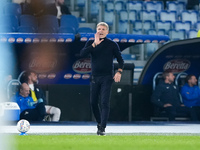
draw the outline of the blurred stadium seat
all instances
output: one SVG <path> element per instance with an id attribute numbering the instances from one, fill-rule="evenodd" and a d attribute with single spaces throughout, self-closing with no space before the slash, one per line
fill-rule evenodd
<path id="1" fill-rule="evenodd" d="M 3 9 L 4 13 L 4 14 L 11 15 L 16 15 L 18 17 L 22 14 L 22 10 L 20 4 L 14 3 L 6 3 L 4 6 L 4 11 Z"/>
<path id="2" fill-rule="evenodd" d="M 159 13 L 159 17 L 160 21 L 171 21 L 173 23 L 177 20 L 178 20 L 177 12 L 175 11 L 169 11 L 163 10 Z"/>
<path id="3" fill-rule="evenodd" d="M 156 11 L 158 14 L 162 9 L 163 11 L 164 5 L 163 7 L 163 2 L 161 1 L 146 1 L 148 2 L 144 2 L 144 6 L 147 11 Z"/>
<path id="4" fill-rule="evenodd" d="M 30 26 L 19 26 L 18 28 L 18 32 L 23 33 L 36 33 L 36 32 L 35 28 L 34 28 Z"/>
<path id="5" fill-rule="evenodd" d="M 38 22 L 36 18 L 34 16 L 30 15 L 21 15 L 19 19 L 20 19 L 19 22 L 20 22 L 20 26 L 22 26 L 33 27 L 36 31 L 38 28 Z"/>
<path id="6" fill-rule="evenodd" d="M 177 30 L 183 29 L 187 31 L 189 31 L 191 27 L 191 22 L 189 21 L 181 22 L 183 21 L 176 21 L 174 24 L 174 29 Z"/>
<path id="7" fill-rule="evenodd" d="M 77 29 L 77 33 L 94 33 L 93 29 L 92 29 L 88 27 L 80 27 Z"/>
<path id="8" fill-rule="evenodd" d="M 179 30 L 171 29 L 168 31 L 168 34 L 170 38 L 170 39 L 174 41 L 175 40 L 182 40 L 186 38 L 186 31 L 182 29 L 183 30 Z"/>
<path id="9" fill-rule="evenodd" d="M 67 27 L 61 26 L 58 31 L 60 33 L 71 33 L 76 34 L 76 32 L 75 28 L 71 27 Z"/>
<path id="10" fill-rule="evenodd" d="M 62 27 L 74 27 L 76 31 L 78 29 L 79 25 L 78 18 L 77 20 L 76 16 L 72 15 L 63 15 L 61 16 L 60 25 Z"/>
<path id="11" fill-rule="evenodd" d="M 198 30 L 194 29 L 190 29 L 187 34 L 187 38 L 196 38 L 197 36 Z"/>
<path id="12" fill-rule="evenodd" d="M 19 21 L 17 16 L 15 15 L 0 15 L 1 20 L 5 21 L 4 22 L 3 26 L 6 26 L 11 27 L 15 30 L 13 31 L 17 31 L 17 30 L 19 26 Z M 4 28 L 7 29 L 9 28 Z"/>
<path id="13" fill-rule="evenodd" d="M 155 22 L 157 19 L 157 12 L 155 11 L 151 11 L 143 10 L 139 12 L 139 16 L 140 20 L 146 21 L 147 20 L 151 20 L 149 21 Z"/>
<path id="14" fill-rule="evenodd" d="M 182 11 L 182 13 L 180 15 L 181 19 L 183 22 L 187 21 L 191 21 L 193 26 L 196 22 L 197 24 L 198 18 L 198 12 L 196 11 Z"/>

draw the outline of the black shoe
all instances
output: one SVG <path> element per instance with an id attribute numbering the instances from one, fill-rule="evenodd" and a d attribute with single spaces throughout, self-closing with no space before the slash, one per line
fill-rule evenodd
<path id="1" fill-rule="evenodd" d="M 103 128 L 101 127 L 98 133 L 98 135 L 103 136 L 107 135 L 105 133 L 105 128 Z"/>
<path id="2" fill-rule="evenodd" d="M 97 126 L 97 135 L 101 134 L 100 133 L 100 131 L 101 127 L 99 123 Z"/>

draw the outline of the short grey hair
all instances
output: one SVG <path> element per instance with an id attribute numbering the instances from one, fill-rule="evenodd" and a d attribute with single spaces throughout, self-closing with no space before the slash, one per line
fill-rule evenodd
<path id="1" fill-rule="evenodd" d="M 108 32 L 109 31 L 109 27 L 107 23 L 105 22 L 99 22 L 97 25 L 97 29 L 99 25 L 100 26 L 104 26 L 107 27 Z"/>

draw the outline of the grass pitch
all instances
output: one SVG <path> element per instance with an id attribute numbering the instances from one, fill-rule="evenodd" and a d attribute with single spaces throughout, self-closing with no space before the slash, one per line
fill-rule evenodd
<path id="1" fill-rule="evenodd" d="M 16 150 L 174 150 L 172 149 L 179 150 L 199 150 L 200 146 L 200 135 L 109 135 L 105 136 L 89 135 L 30 135 L 24 136 L 14 135 L 14 142 L 10 143 L 12 147 L 17 147 Z"/>

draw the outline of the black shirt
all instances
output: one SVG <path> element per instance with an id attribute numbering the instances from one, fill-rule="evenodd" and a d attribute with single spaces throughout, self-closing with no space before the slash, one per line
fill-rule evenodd
<path id="1" fill-rule="evenodd" d="M 172 83 L 172 84 L 165 83 L 163 80 L 161 83 L 159 83 L 152 95 L 151 101 L 155 104 L 160 107 L 163 107 L 163 105 L 168 103 L 171 104 L 176 107 L 176 106 L 180 106 L 181 104 L 180 98 L 179 91 L 178 87 Z"/>
<path id="2" fill-rule="evenodd" d="M 81 51 L 81 56 L 86 56 L 90 54 L 91 56 L 92 74 L 94 76 L 114 75 L 114 70 L 113 59 L 116 58 L 119 64 L 119 68 L 123 69 L 124 63 L 124 62 L 121 55 L 120 49 L 117 43 L 107 38 L 104 38 L 104 41 L 103 41 L 98 45 L 94 48 L 92 46 L 93 40 L 88 41 L 85 46 Z"/>

